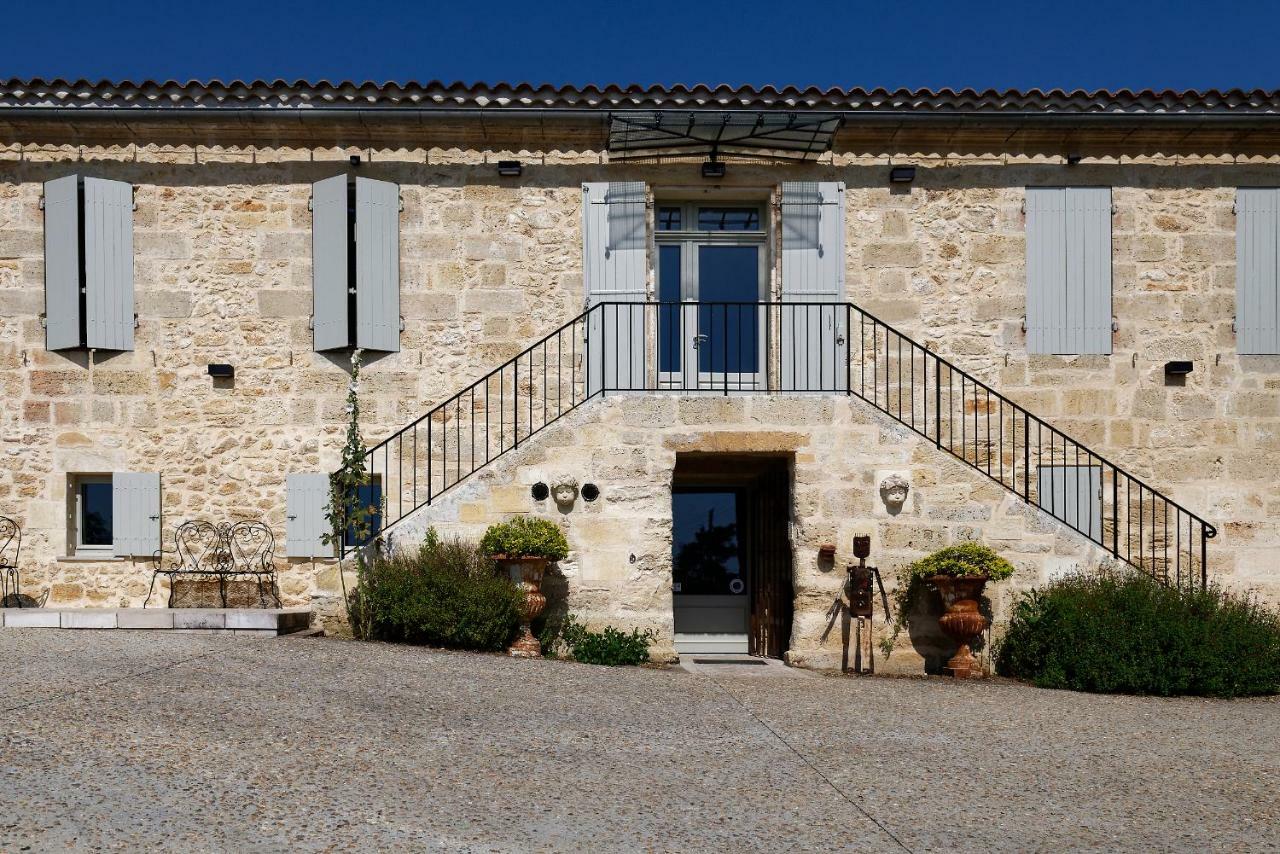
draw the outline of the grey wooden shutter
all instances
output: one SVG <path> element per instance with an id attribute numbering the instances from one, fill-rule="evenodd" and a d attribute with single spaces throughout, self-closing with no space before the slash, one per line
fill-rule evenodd
<path id="1" fill-rule="evenodd" d="M 161 502 L 160 475 L 156 473 L 117 472 L 112 474 L 113 552 L 116 556 L 150 556 L 158 554 L 161 546 Z"/>
<path id="2" fill-rule="evenodd" d="M 1029 187 L 1026 191 L 1027 319 L 1028 352 L 1038 354 L 1110 354 L 1112 350 L 1112 326 L 1111 188 L 1104 187 Z"/>
<path id="3" fill-rule="evenodd" d="M 1038 470 L 1038 503 L 1041 508 L 1096 542 L 1103 543 L 1101 487 L 1101 466 L 1041 466 Z"/>
<path id="4" fill-rule="evenodd" d="M 780 315 L 779 364 L 782 390 L 805 391 L 842 391 L 847 389 L 847 309 L 845 303 L 845 185 L 840 182 L 783 182 L 781 202 L 782 254 L 782 307 Z"/>
<path id="5" fill-rule="evenodd" d="M 349 237 L 348 184 L 346 175 L 339 175 L 314 183 L 312 194 L 313 280 L 313 345 L 316 352 L 345 348 L 351 345 L 348 323 L 348 307 L 349 285 L 348 265 Z"/>
<path id="6" fill-rule="evenodd" d="M 133 220 L 133 189 L 129 183 L 93 178 L 84 178 L 84 240 L 86 345 L 91 348 L 125 351 L 134 349 L 134 262 L 132 224 Z"/>
<path id="7" fill-rule="evenodd" d="M 1280 188 L 1239 188 L 1237 192 L 1237 264 L 1236 307 L 1237 349 L 1240 355 L 1280 354 L 1280 231 Z"/>
<path id="8" fill-rule="evenodd" d="M 400 322 L 399 238 L 400 211 L 399 186 L 393 183 L 358 177 L 356 181 L 356 240 L 357 346 L 364 349 L 391 352 L 399 352 Z"/>
<path id="9" fill-rule="evenodd" d="M 286 553 L 288 557 L 332 557 L 334 550 L 333 545 L 325 543 L 324 538 L 331 530 L 325 513 L 329 503 L 330 483 L 329 475 L 320 473 L 287 474 L 287 488 Z"/>
<path id="10" fill-rule="evenodd" d="M 81 336 L 79 205 L 78 175 L 70 175 L 44 183 L 45 306 L 46 348 L 51 351 L 83 347 Z"/>
<path id="11" fill-rule="evenodd" d="M 607 390 L 644 389 L 646 385 L 644 320 L 647 277 L 647 226 L 645 185 L 640 182 L 583 183 L 583 269 L 588 309 L 605 304 L 589 314 L 587 327 L 588 395 Z"/>

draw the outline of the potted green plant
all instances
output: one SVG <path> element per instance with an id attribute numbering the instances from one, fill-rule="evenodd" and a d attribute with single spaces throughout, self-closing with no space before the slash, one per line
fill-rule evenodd
<path id="1" fill-rule="evenodd" d="M 989 627 L 989 621 L 980 611 L 979 600 L 987 582 L 1005 580 L 1013 575 L 1015 567 L 989 547 L 975 542 L 965 542 L 943 548 L 913 563 L 900 575 L 897 595 L 898 615 L 892 636 L 886 645 L 888 651 L 892 650 L 892 642 L 904 624 L 914 598 L 922 583 L 930 585 L 939 592 L 946 610 L 939 620 L 940 629 L 958 644 L 958 650 L 947 663 L 945 671 L 958 678 L 982 675 L 981 668 L 970 647 L 976 638 Z"/>
<path id="2" fill-rule="evenodd" d="M 531 622 L 545 609 L 546 599 L 541 590 L 542 579 L 548 564 L 564 559 L 568 555 L 569 547 L 562 530 L 551 521 L 537 517 L 519 516 L 508 521 L 494 524 L 487 529 L 481 541 L 481 550 L 493 560 L 525 593 L 519 635 L 508 651 L 510 655 L 518 657 L 540 657 L 542 645 L 531 630 Z"/>

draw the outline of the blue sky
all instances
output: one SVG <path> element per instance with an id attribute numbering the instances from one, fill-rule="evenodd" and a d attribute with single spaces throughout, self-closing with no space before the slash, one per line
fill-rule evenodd
<path id="1" fill-rule="evenodd" d="M 102 3 L 44 2 L 10 2 L 0 25 L 0 77 L 212 79 L 216 78 L 513 81 L 561 83 L 734 83 L 873 87 L 1280 88 L 1280 65 L 1276 53 L 1277 4 L 1245 0 L 1141 2 L 1079 0 L 1004 2 L 753 2 L 537 2 L 307 2 Z"/>

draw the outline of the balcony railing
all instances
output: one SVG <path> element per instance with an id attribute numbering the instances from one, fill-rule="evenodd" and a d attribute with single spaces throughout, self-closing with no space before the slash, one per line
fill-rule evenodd
<path id="1" fill-rule="evenodd" d="M 847 302 L 609 302 L 597 304 L 369 450 L 366 465 L 383 480 L 384 531 L 594 397 L 621 393 L 734 394 L 844 394 L 858 397 L 1126 563 L 1180 588 L 1207 584 L 1207 542 L 1217 531 L 1208 522 L 968 373 L 867 312 Z"/>

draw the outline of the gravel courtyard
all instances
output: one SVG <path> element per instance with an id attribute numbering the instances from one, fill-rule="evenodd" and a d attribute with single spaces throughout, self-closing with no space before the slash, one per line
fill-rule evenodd
<path id="1" fill-rule="evenodd" d="M 1229 702 L 1098 697 L 999 684 L 958 684 L 941 680 L 864 679 L 731 672 L 607 668 L 321 639 L 273 639 L 56 630 L 3 630 L 0 645 L 6 676 L 0 684 L 0 851 L 164 848 L 196 850 L 792 850 L 1274 850 L 1280 846 L 1280 701 Z"/>

